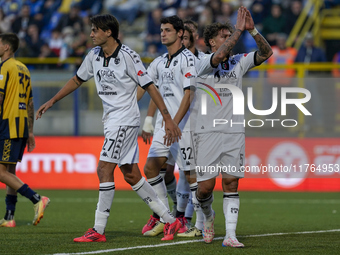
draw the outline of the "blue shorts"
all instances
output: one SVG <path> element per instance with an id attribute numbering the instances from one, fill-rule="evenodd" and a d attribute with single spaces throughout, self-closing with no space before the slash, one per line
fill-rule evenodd
<path id="1" fill-rule="evenodd" d="M 15 139 L 10 139 L 0 140 L 0 163 L 5 164 L 16 164 L 17 162 L 21 162 L 26 144 L 27 142 L 27 138 L 17 138 Z"/>

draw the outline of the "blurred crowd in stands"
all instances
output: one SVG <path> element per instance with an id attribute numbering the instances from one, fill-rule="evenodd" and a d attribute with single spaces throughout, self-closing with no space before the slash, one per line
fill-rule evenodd
<path id="1" fill-rule="evenodd" d="M 229 18 L 234 25 L 236 23 L 237 9 L 241 4 L 247 7 L 251 12 L 256 26 L 271 44 L 277 53 L 276 57 L 270 60 L 275 63 L 312 62 L 319 62 L 332 61 L 332 59 L 327 59 L 323 49 L 318 48 L 313 45 L 313 37 L 309 34 L 299 52 L 291 48 L 286 48 L 285 42 L 302 10 L 306 0 L 0 0 L 0 32 L 14 32 L 20 36 L 20 47 L 15 56 L 20 57 L 33 57 L 37 58 L 56 57 L 62 60 L 68 57 L 82 57 L 93 46 L 89 36 L 91 29 L 89 19 L 92 15 L 103 13 L 112 13 L 126 29 L 122 29 L 121 38 L 129 30 L 133 31 L 137 17 L 145 23 L 145 30 L 135 36 L 141 36 L 144 41 L 144 52 L 140 52 L 142 56 L 154 58 L 165 51 L 165 47 L 160 42 L 160 18 L 177 14 L 181 19 L 189 19 L 198 22 L 200 38 L 202 34 L 205 26 L 214 22 L 224 23 Z M 256 48 L 255 42 L 248 33 L 244 33 L 237 46 L 233 51 L 237 53 L 248 52 Z M 339 0 L 325 1 L 325 7 L 330 8 L 339 5 Z M 203 51 L 207 50 L 202 38 L 201 38 L 198 45 L 199 49 Z M 339 60 L 339 53 L 334 59 Z"/>

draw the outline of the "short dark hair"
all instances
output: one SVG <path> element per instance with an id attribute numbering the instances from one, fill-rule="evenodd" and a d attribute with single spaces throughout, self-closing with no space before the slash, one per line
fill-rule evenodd
<path id="1" fill-rule="evenodd" d="M 183 21 L 184 25 L 192 25 L 195 29 L 197 32 L 198 28 L 198 23 L 192 20 L 188 19 Z"/>
<path id="2" fill-rule="evenodd" d="M 160 19 L 161 24 L 166 24 L 168 23 L 173 25 L 174 28 L 178 33 L 181 29 L 184 33 L 184 24 L 182 20 L 176 15 L 175 15 L 168 17 L 164 17 Z"/>
<path id="3" fill-rule="evenodd" d="M 188 26 L 184 26 L 184 31 L 188 31 L 189 35 L 189 39 L 192 44 L 194 44 L 194 39 L 193 34 L 191 30 Z"/>
<path id="4" fill-rule="evenodd" d="M 13 33 L 2 33 L 4 34 L 0 34 L 0 38 L 3 44 L 8 44 L 10 47 L 12 52 L 15 53 L 17 50 L 19 46 L 19 39 L 17 35 Z"/>
<path id="5" fill-rule="evenodd" d="M 119 24 L 117 20 L 113 15 L 109 14 L 105 14 L 101 15 L 96 15 L 90 18 L 91 23 L 97 28 L 99 28 L 104 31 L 111 30 L 111 35 L 114 39 L 118 39 L 119 31 Z"/>
<path id="6" fill-rule="evenodd" d="M 206 27 L 204 30 L 203 36 L 205 44 L 210 48 L 211 48 L 211 46 L 209 42 L 209 40 L 217 36 L 218 34 L 221 30 L 226 29 L 233 33 L 234 31 L 233 24 L 232 26 L 231 22 L 226 22 L 225 24 L 217 23 L 219 22 L 206 26 Z"/>

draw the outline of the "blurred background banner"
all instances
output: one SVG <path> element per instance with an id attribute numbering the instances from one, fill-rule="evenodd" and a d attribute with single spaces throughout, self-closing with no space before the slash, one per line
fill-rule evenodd
<path id="1" fill-rule="evenodd" d="M 340 191 L 340 138 L 246 138 L 245 178 L 240 181 L 240 190 L 269 191 Z M 98 180 L 96 171 L 99 154 L 103 141 L 103 137 L 36 137 L 37 147 L 33 153 L 25 153 L 22 162 L 18 164 L 17 175 L 35 189 L 98 189 Z M 139 137 L 140 161 L 139 166 L 142 173 L 150 145 L 145 145 Z M 115 169 L 115 181 L 116 189 L 132 189 L 129 185 L 125 182 L 119 168 Z M 217 180 L 216 185 L 217 189 L 221 191 L 221 182 Z M 178 169 L 176 169 L 176 176 L 178 179 Z M 1 183 L 0 188 L 6 188 Z"/>

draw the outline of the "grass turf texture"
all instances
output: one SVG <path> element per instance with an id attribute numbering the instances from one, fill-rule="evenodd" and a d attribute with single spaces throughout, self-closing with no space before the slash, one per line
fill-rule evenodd
<path id="1" fill-rule="evenodd" d="M 336 193 L 286 193 L 264 192 L 240 192 L 241 204 L 237 232 L 240 241 L 245 244 L 246 248 L 240 249 L 221 246 L 222 240 L 215 240 L 210 244 L 199 242 L 161 247 L 154 247 L 111 252 L 102 254 L 225 254 L 338 254 L 340 250 L 340 232 L 278 235 L 253 237 L 249 235 L 340 229 L 340 195 Z M 74 243 L 73 238 L 83 235 L 87 229 L 93 227 L 98 191 L 76 190 L 38 190 L 40 194 L 50 197 L 51 202 L 38 226 L 32 226 L 33 212 L 32 203 L 19 195 L 15 217 L 17 228 L 0 228 L 0 254 L 45 254 L 85 252 L 148 245 L 152 245 L 191 240 L 197 240 L 201 238 L 183 238 L 175 237 L 173 241 L 167 242 L 160 241 L 162 235 L 155 237 L 144 237 L 141 233 L 141 229 L 147 221 L 151 212 L 134 191 L 116 191 L 114 200 L 106 231 L 107 243 Z M 225 233 L 225 226 L 222 208 L 222 192 L 214 192 L 215 200 L 212 206 L 216 212 L 215 227 L 215 237 L 222 238 Z M 2 218 L 5 212 L 5 190 L 0 190 L 1 201 L 0 206 L 0 217 Z"/>

